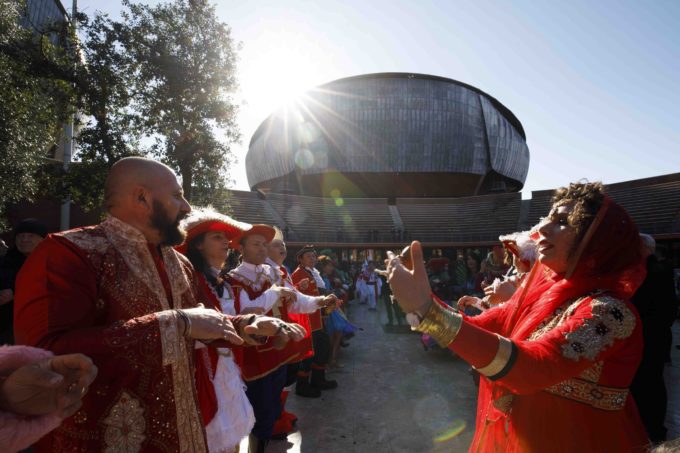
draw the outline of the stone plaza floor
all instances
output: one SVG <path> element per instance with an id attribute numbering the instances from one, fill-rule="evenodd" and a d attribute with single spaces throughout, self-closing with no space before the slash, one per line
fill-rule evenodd
<path id="1" fill-rule="evenodd" d="M 339 360 L 345 367 L 331 371 L 327 377 L 338 380 L 338 389 L 323 392 L 322 398 L 310 399 L 297 397 L 292 390 L 286 408 L 299 417 L 297 431 L 289 435 L 287 441 L 271 441 L 266 452 L 338 453 L 457 452 L 466 452 L 473 436 L 477 390 L 468 371 L 468 365 L 447 351 L 436 349 L 425 351 L 417 336 L 406 329 L 396 329 L 399 333 L 387 330 L 383 327 L 386 322 L 385 308 L 380 306 L 378 312 L 370 312 L 365 305 L 352 304 L 349 309 L 349 316 L 357 326 L 362 328 L 350 342 L 350 347 L 342 348 Z M 666 380 L 669 393 L 669 407 L 667 421 L 669 440 L 680 436 L 680 351 L 674 346 L 680 343 L 680 322 L 674 325 L 673 360 L 666 368 Z M 247 452 L 247 441 L 241 445 L 241 452 Z"/>

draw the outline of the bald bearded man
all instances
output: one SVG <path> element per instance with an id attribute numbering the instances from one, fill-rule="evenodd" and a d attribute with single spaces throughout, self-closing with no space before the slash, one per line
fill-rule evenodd
<path id="1" fill-rule="evenodd" d="M 79 352 L 89 355 L 99 369 L 99 376 L 83 399 L 82 409 L 37 444 L 35 452 L 50 451 L 86 452 L 99 451 L 206 452 L 205 434 L 196 395 L 192 353 L 197 340 L 214 345 L 258 343 L 262 336 L 279 335 L 294 339 L 301 339 L 305 330 L 276 319 L 252 315 L 231 317 L 203 307 L 191 264 L 171 247 L 181 244 L 185 236 L 178 223 L 191 209 L 174 174 L 168 167 L 152 160 L 134 157 L 121 160 L 113 165 L 105 186 L 107 217 L 101 224 L 50 235 L 34 250 L 18 277 L 15 304 L 15 332 L 17 343 L 41 347 L 59 354 Z"/>

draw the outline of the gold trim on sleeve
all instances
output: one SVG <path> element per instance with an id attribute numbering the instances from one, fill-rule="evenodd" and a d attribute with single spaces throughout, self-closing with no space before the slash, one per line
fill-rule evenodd
<path id="1" fill-rule="evenodd" d="M 497 334 L 499 341 L 498 348 L 495 356 L 487 366 L 475 369 L 484 376 L 495 376 L 504 370 L 511 358 L 513 346 L 512 341 Z"/>
<path id="2" fill-rule="evenodd" d="M 415 329 L 416 331 L 430 335 L 441 347 L 446 348 L 456 337 L 462 325 L 462 317 L 458 314 L 441 306 L 440 304 L 433 300 L 424 318 Z"/>

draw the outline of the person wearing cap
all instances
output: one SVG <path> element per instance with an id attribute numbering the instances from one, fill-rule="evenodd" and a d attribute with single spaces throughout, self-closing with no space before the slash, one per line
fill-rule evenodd
<path id="1" fill-rule="evenodd" d="M 310 315 L 310 323 L 314 353 L 313 357 L 301 362 L 296 387 L 296 395 L 309 385 L 319 390 L 329 390 L 337 387 L 337 382 L 333 380 L 327 380 L 325 376 L 326 368 L 330 360 L 331 348 L 331 340 L 324 327 L 322 315 L 329 315 L 330 309 L 316 311 Z M 314 245 L 306 245 L 295 254 L 298 266 L 291 276 L 293 283 L 300 292 L 312 296 L 318 296 L 326 291 L 325 284 L 319 272 L 315 267 L 317 260 L 317 254 Z"/>
<path id="2" fill-rule="evenodd" d="M 116 162 L 109 172 L 104 191 L 108 216 L 101 224 L 49 235 L 32 251 L 17 277 L 15 304 L 15 335 L 17 343 L 47 349 L 56 355 L 78 353 L 87 354 L 100 372 L 82 399 L 82 408 L 37 443 L 33 450 L 38 453 L 55 451 L 82 452 L 107 451 L 182 452 L 207 452 L 205 431 L 196 394 L 194 352 L 197 342 L 210 343 L 210 347 L 261 343 L 261 335 L 295 339 L 302 336 L 302 332 L 282 330 L 280 320 L 252 315 L 232 317 L 202 305 L 208 303 L 197 288 L 194 269 L 189 261 L 173 248 L 184 240 L 185 234 L 179 224 L 191 209 L 172 170 L 160 162 L 132 156 Z"/>
<path id="3" fill-rule="evenodd" d="M 288 361 L 285 387 L 290 386 L 295 380 L 299 371 L 300 362 L 311 357 L 313 353 L 309 315 L 305 313 L 288 313 L 289 318 L 305 328 L 306 334 L 303 340 L 296 342 L 291 342 L 286 345 L 286 349 L 281 351 L 282 355 L 294 355 L 293 359 Z M 280 279 L 276 284 L 295 289 L 287 269 L 283 264 L 287 256 L 287 249 L 284 239 L 283 233 L 278 227 L 274 226 L 276 234 L 267 246 L 268 255 L 266 263 L 274 269 L 280 269 Z M 286 411 L 285 407 L 289 392 L 284 388 L 281 394 L 281 413 L 275 423 L 272 438 L 284 438 L 292 431 L 298 419 L 296 415 L 290 412 Z M 298 392 L 298 395 L 306 397 L 320 397 L 321 391 L 308 385 L 304 392 Z M 298 292 L 297 297 L 310 297 Z"/>
<path id="4" fill-rule="evenodd" d="M 14 245 L 9 248 L 0 265 L 0 344 L 14 344 L 13 322 L 14 298 L 16 277 L 28 256 L 32 253 L 35 248 L 48 234 L 47 227 L 35 218 L 28 218 L 19 222 L 13 231 Z"/>
<path id="5" fill-rule="evenodd" d="M 268 255 L 267 244 L 274 239 L 275 231 L 272 226 L 257 223 L 230 241 L 232 247 L 238 247 L 241 253 L 241 264 L 228 273 L 227 280 L 234 290 L 237 303 L 237 311 L 242 313 L 246 310 L 254 310 L 288 321 L 288 313 L 313 313 L 322 308 L 336 303 L 336 296 L 322 297 L 303 297 L 293 289 L 288 287 L 278 268 L 273 268 L 266 263 Z M 249 447 L 252 452 L 262 452 L 272 436 L 274 425 L 281 412 L 281 403 L 280 396 L 286 381 L 286 364 L 294 360 L 300 353 L 289 354 L 286 349 L 279 350 L 270 341 L 265 344 L 244 350 L 244 357 L 242 367 L 243 376 L 247 386 L 247 394 L 255 413 L 255 424 L 249 438 Z"/>
<path id="6" fill-rule="evenodd" d="M 205 425 L 208 448 L 210 452 L 231 452 L 236 451 L 242 439 L 248 436 L 255 422 L 252 407 L 245 393 L 245 385 L 241 377 L 241 370 L 238 364 L 242 358 L 242 351 L 238 349 L 222 348 L 210 348 L 201 345 L 196 351 L 196 382 L 201 413 Z M 237 221 L 210 208 L 194 208 L 181 224 L 187 233 L 185 242 L 176 249 L 187 257 L 195 269 L 199 289 L 211 305 L 223 313 L 230 315 L 236 315 L 234 292 L 231 287 L 221 276 L 222 270 L 229 253 L 229 241 L 251 226 Z"/>

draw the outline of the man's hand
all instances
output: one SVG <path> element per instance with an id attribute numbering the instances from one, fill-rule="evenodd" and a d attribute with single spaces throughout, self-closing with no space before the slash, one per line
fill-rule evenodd
<path id="1" fill-rule="evenodd" d="M 293 303 L 297 300 L 297 295 L 295 290 L 286 287 L 280 286 L 275 286 L 270 289 L 278 294 L 278 300 L 285 304 L 287 306 Z"/>
<path id="2" fill-rule="evenodd" d="M 392 290 L 393 295 L 404 312 L 407 313 L 418 312 L 421 316 L 425 314 L 432 302 L 431 297 L 431 288 L 428 279 L 423 258 L 421 243 L 415 240 L 411 245 L 410 249 L 413 266 L 413 271 L 408 270 L 401 262 L 400 258 L 396 257 L 391 251 L 387 252 L 388 258 L 385 262 L 387 266 L 388 275 L 388 281 Z"/>
<path id="3" fill-rule="evenodd" d="M 306 331 L 302 326 L 292 323 L 287 323 L 279 319 L 263 316 L 258 316 L 252 323 L 244 327 L 243 332 L 245 341 L 250 344 L 263 344 L 267 337 L 276 337 L 274 344 L 275 347 L 282 347 L 287 341 L 298 341 L 305 337 Z"/>
<path id="4" fill-rule="evenodd" d="M 8 376 L 0 389 L 0 406 L 2 410 L 22 415 L 34 416 L 47 414 L 55 412 L 63 418 L 73 415 L 82 405 L 82 398 L 97 375 L 97 368 L 87 356 L 80 354 L 68 354 L 54 357 L 21 367 Z"/>
<path id="5" fill-rule="evenodd" d="M 242 344 L 243 340 L 237 333 L 230 319 L 225 315 L 213 309 L 207 309 L 201 304 L 195 308 L 183 309 L 183 311 L 191 321 L 191 328 L 186 330 L 186 334 L 191 338 L 199 340 L 210 340 L 223 339 L 233 344 L 238 345 Z"/>
<path id="6" fill-rule="evenodd" d="M 310 280 L 309 278 L 305 278 L 305 279 L 300 280 L 296 285 L 297 288 L 302 291 L 306 291 L 308 288 L 310 284 Z"/>
<path id="7" fill-rule="evenodd" d="M 13 293 L 12 289 L 3 289 L 5 290 L 0 290 L 0 305 L 3 305 L 13 300 Z"/>
<path id="8" fill-rule="evenodd" d="M 332 307 L 334 308 L 338 303 L 339 305 L 339 300 L 335 294 L 330 294 L 320 298 L 319 297 L 318 306 L 321 308 L 328 308 Z"/>
<path id="9" fill-rule="evenodd" d="M 491 285 L 485 288 L 484 291 L 487 299 L 491 305 L 495 305 L 504 302 L 508 300 L 512 297 L 516 290 L 515 285 L 510 281 L 506 280 L 498 283 L 495 282 Z"/>
<path id="10" fill-rule="evenodd" d="M 479 309 L 483 309 L 482 299 L 472 296 L 467 295 L 463 296 L 458 300 L 457 305 L 461 310 L 467 307 L 474 307 Z"/>

